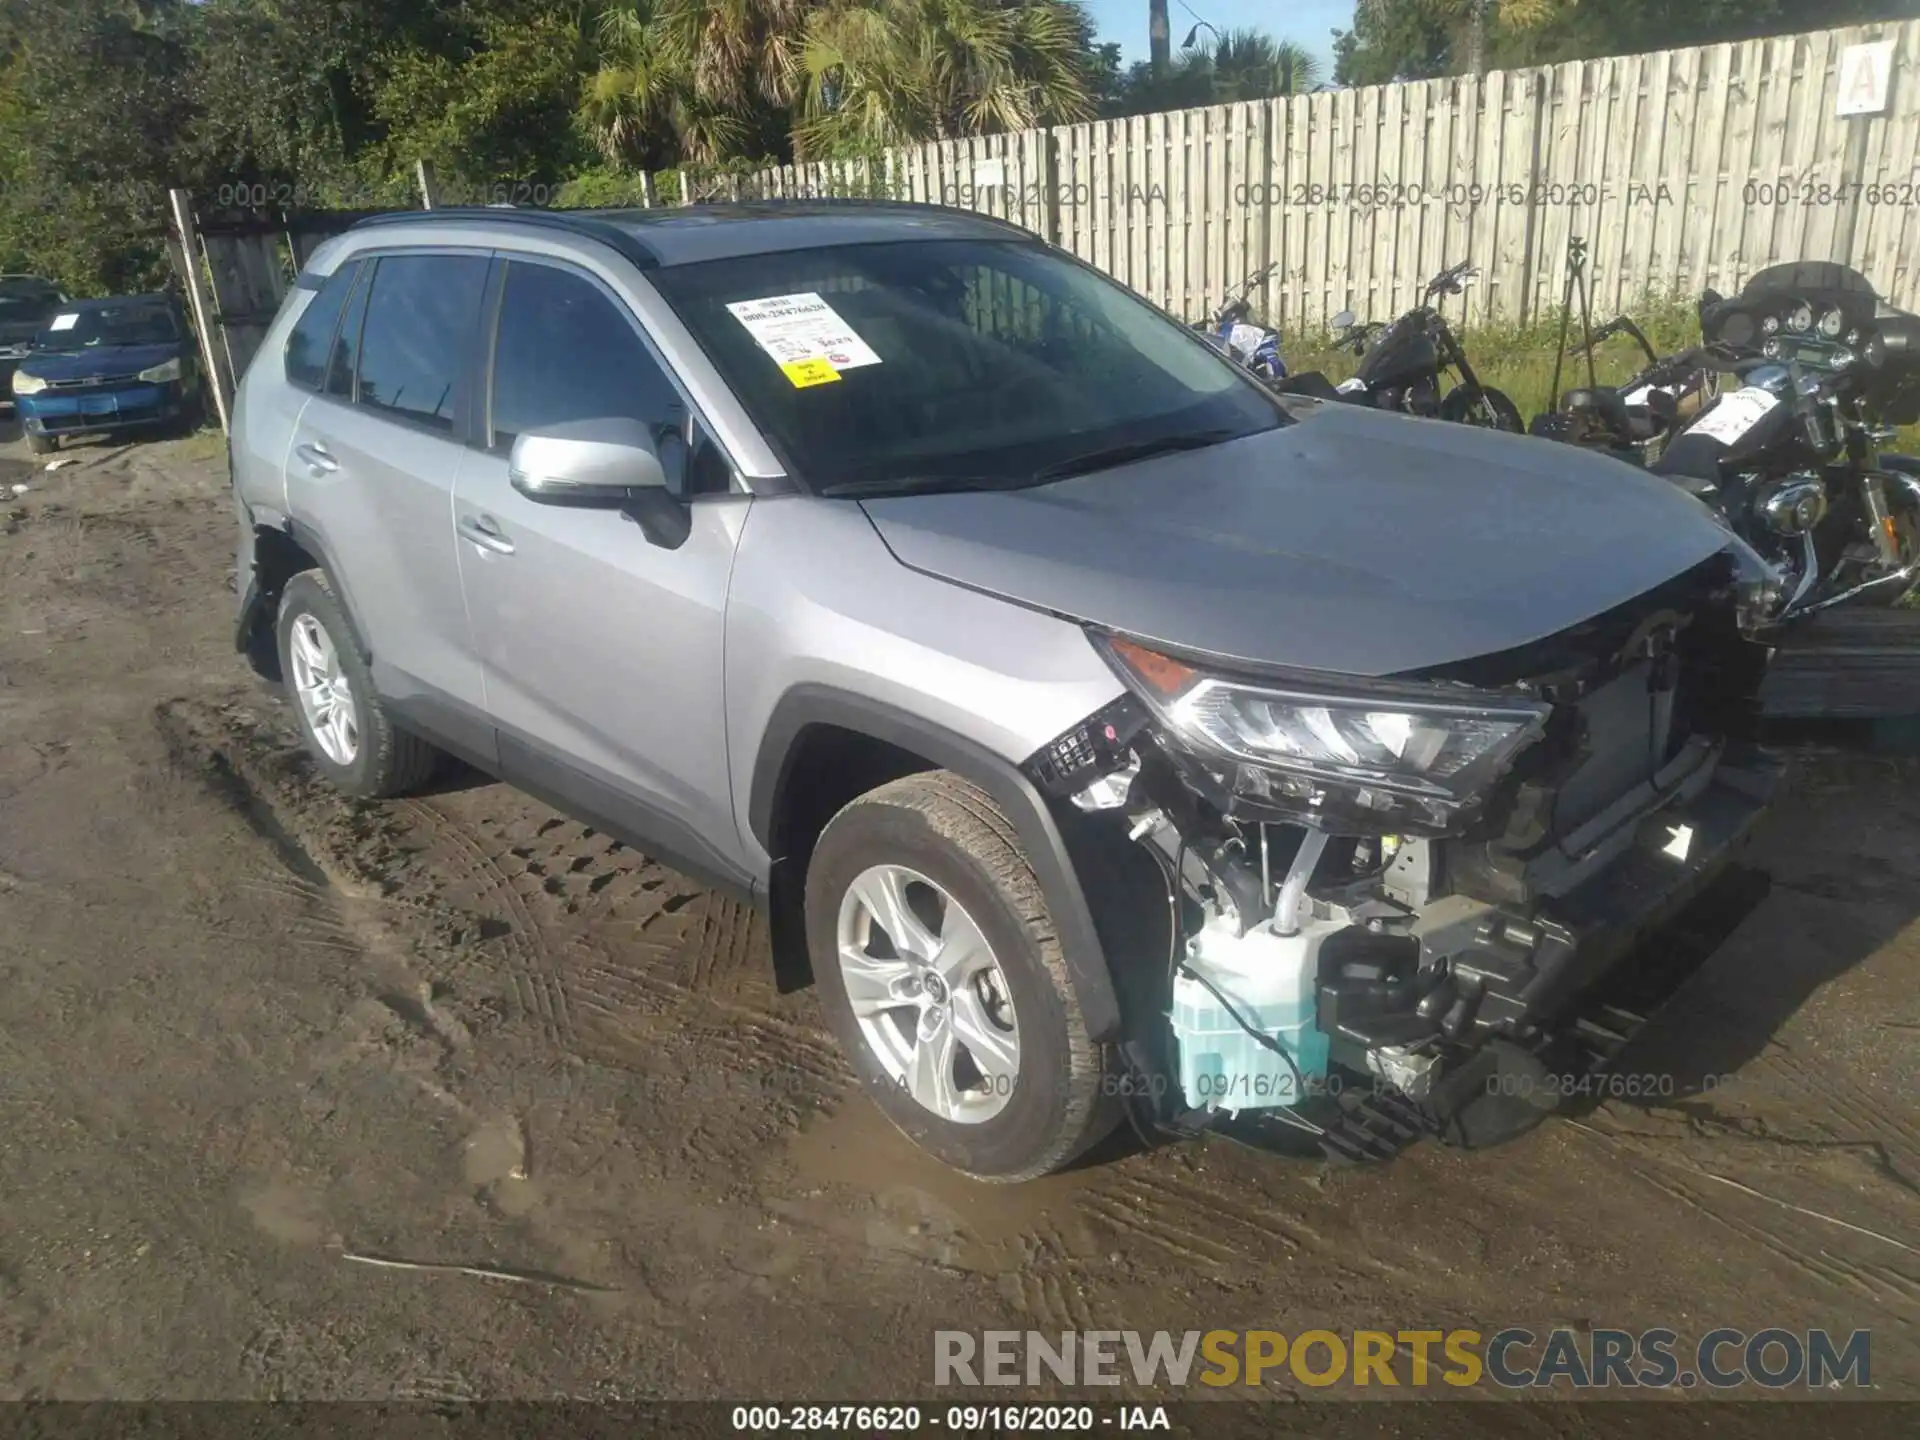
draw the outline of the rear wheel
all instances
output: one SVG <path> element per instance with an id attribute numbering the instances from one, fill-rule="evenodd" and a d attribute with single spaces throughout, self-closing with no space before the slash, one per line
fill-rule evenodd
<path id="1" fill-rule="evenodd" d="M 346 614 L 324 572 L 312 569 L 291 578 L 282 593 L 276 630 L 281 666 L 307 748 L 317 767 L 344 793 L 365 799 L 399 795 L 426 783 L 437 766 L 439 752 L 427 742 L 395 726 L 374 690 L 370 673 Z"/>
<path id="2" fill-rule="evenodd" d="M 1092 1043 L 1038 882 L 1006 817 L 985 792 L 947 771 L 894 781 L 851 802 L 828 823 L 815 848 L 806 879 L 807 937 L 823 1010 L 868 1093 L 900 1131 L 947 1164 L 984 1181 L 1024 1181 L 1063 1167 L 1112 1130 L 1117 1119 L 1104 1049 Z"/>
<path id="3" fill-rule="evenodd" d="M 1451 390 L 1440 405 L 1440 417 L 1444 420 L 1517 434 L 1525 433 L 1525 424 L 1516 405 L 1503 392 L 1491 387 L 1479 387 L 1477 395 L 1472 387 L 1461 385 Z"/>

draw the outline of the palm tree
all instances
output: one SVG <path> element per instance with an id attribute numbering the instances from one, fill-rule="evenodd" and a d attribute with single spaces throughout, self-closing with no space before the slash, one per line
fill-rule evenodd
<path id="1" fill-rule="evenodd" d="M 1083 19 L 1071 5 L 1058 0 L 839 0 L 809 16 L 802 53 L 797 144 L 809 154 L 842 154 L 879 146 L 997 132 L 1083 118 L 1091 113 L 1082 63 Z"/>
<path id="2" fill-rule="evenodd" d="M 1309 92 L 1319 79 L 1319 66 L 1312 55 L 1293 41 L 1278 41 L 1257 30 L 1239 29 L 1217 37 L 1209 57 L 1216 103 L 1266 99 Z"/>
<path id="3" fill-rule="evenodd" d="M 616 163 L 635 165 L 677 148 L 679 157 L 705 163 L 743 156 L 754 157 L 784 149 L 789 107 L 799 87 L 801 38 L 806 17 L 818 0 L 614 0 L 602 6 L 594 26 L 599 63 L 586 88 L 581 114 L 603 154 Z"/>

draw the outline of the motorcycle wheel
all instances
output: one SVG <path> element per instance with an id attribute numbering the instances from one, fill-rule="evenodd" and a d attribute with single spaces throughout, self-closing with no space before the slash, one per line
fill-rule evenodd
<path id="1" fill-rule="evenodd" d="M 1491 387 L 1481 387 L 1478 404 L 1466 386 L 1456 386 L 1443 400 L 1440 409 L 1440 418 L 1455 423 L 1462 423 L 1517 434 L 1525 433 L 1526 426 L 1516 405 L 1503 392 Z"/>

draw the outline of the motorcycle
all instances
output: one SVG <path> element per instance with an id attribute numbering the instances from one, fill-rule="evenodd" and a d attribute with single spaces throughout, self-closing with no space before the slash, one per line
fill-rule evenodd
<path id="1" fill-rule="evenodd" d="M 1722 362 L 1738 360 L 1739 355 L 1717 347 L 1695 347 L 1663 358 L 1631 317 L 1623 314 L 1596 328 L 1591 321 L 1585 269 L 1586 241 L 1574 236 L 1569 243 L 1559 340 L 1547 408 L 1527 427 L 1531 435 L 1596 450 L 1643 465 L 1653 462 L 1679 422 L 1693 418 L 1715 395 Z M 1600 386 L 1595 371 L 1594 354 L 1603 342 L 1621 333 L 1632 338 L 1646 358 L 1647 365 L 1621 386 Z M 1560 387 L 1565 360 L 1585 358 L 1588 383 L 1561 394 Z M 1584 338 L 1576 347 L 1566 345 L 1577 290 Z M 1702 322 L 1723 297 L 1709 289 L 1698 304 Z"/>
<path id="2" fill-rule="evenodd" d="M 1289 374 L 1280 352 L 1278 334 L 1252 321 L 1251 293 L 1279 268 L 1276 262 L 1251 274 L 1230 292 L 1208 320 L 1194 324 L 1215 347 L 1269 383 L 1285 380 Z"/>
<path id="3" fill-rule="evenodd" d="M 1447 295 L 1459 295 L 1479 271 L 1466 263 L 1444 269 L 1427 284 L 1419 305 L 1388 325 L 1373 321 L 1357 325 L 1350 310 L 1333 316 L 1331 326 L 1341 336 L 1337 346 L 1361 357 L 1355 376 L 1335 387 L 1341 400 L 1518 434 L 1526 429 L 1518 409 L 1507 395 L 1480 382 L 1461 344 L 1439 309 Z M 1459 378 L 1442 397 L 1440 389 L 1444 372 L 1456 372 Z"/>
<path id="4" fill-rule="evenodd" d="M 1706 342 L 1690 359 L 1741 381 L 1715 398 L 1671 438 L 1648 469 L 1682 486 L 1712 507 L 1775 571 L 1769 610 L 1779 625 L 1846 603 L 1893 605 L 1920 586 L 1920 463 L 1877 450 L 1898 425 L 1920 423 L 1920 317 L 1886 306 L 1857 271 L 1824 262 L 1773 267 L 1756 275 L 1737 297 L 1702 306 Z"/>

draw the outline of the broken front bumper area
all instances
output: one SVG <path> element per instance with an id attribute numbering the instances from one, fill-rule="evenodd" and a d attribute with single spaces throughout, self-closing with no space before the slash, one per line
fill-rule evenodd
<path id="1" fill-rule="evenodd" d="M 1452 895 L 1432 904 L 1417 927 L 1421 958 L 1400 984 L 1380 983 L 1381 967 L 1356 965 L 1360 984 L 1340 974 L 1322 976 L 1319 1017 L 1335 1060 L 1346 1069 L 1386 1080 L 1349 1087 L 1322 1108 L 1320 1148 L 1337 1160 L 1381 1160 L 1425 1135 L 1467 1144 L 1490 1144 L 1535 1124 L 1556 1096 L 1577 1092 L 1580 1078 L 1603 1071 L 1758 897 L 1748 888 L 1729 898 L 1743 907 L 1740 917 L 1719 915 L 1716 937 L 1703 945 L 1681 918 L 1732 868 L 1767 813 L 1784 771 L 1779 759 L 1752 750 L 1700 767 L 1700 780 L 1667 802 L 1633 816 L 1583 854 L 1542 856 L 1541 866 L 1574 884 L 1525 906 Z"/>
<path id="2" fill-rule="evenodd" d="M 1445 970 L 1440 982 L 1424 992 L 1411 1017 L 1385 1011 L 1340 1013 L 1340 991 L 1323 994 L 1322 1022 L 1334 1037 L 1372 1049 L 1436 1031 L 1450 1044 L 1470 1044 L 1496 1036 L 1525 1041 L 1550 1028 L 1637 945 L 1676 915 L 1733 861 L 1768 811 L 1783 769 L 1778 759 L 1759 751 L 1701 766 L 1701 783 L 1664 805 L 1641 812 L 1571 857 L 1559 846 L 1545 861 L 1573 884 L 1524 908 L 1455 894 L 1432 904 L 1416 926 L 1422 973 Z"/>

